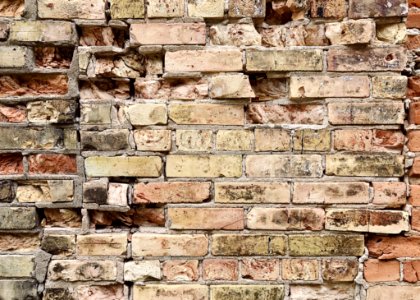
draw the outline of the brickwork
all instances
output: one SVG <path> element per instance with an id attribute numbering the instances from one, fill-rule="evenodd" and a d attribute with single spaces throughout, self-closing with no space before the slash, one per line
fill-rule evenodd
<path id="1" fill-rule="evenodd" d="M 420 290 L 420 83 L 418 68 L 420 41 L 420 0 L 385 0 L 0 0 L 0 300 L 93 300 L 308 300 L 312 299 L 341 300 L 418 299 Z"/>

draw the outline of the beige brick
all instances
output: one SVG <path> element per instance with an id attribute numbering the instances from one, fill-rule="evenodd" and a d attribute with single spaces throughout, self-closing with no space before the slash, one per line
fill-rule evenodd
<path id="1" fill-rule="evenodd" d="M 77 254 L 80 256 L 115 256 L 126 255 L 127 247 L 127 233 L 110 233 L 108 234 L 99 234 L 77 235 Z"/>
<path id="2" fill-rule="evenodd" d="M 299 203 L 336 204 L 369 203 L 369 184 L 362 182 L 296 182 L 294 184 L 293 203 Z"/>
<path id="3" fill-rule="evenodd" d="M 33 256 L 25 255 L 0 255 L 0 278 L 15 277 L 34 277 L 35 273 L 35 260 Z"/>
<path id="4" fill-rule="evenodd" d="M 345 155 L 335 154 L 337 155 L 326 155 L 326 175 L 345 176 L 368 176 L 391 177 L 399 177 L 404 175 L 404 156 L 398 155 L 393 156 L 391 155 Z"/>
<path id="5" fill-rule="evenodd" d="M 229 5 L 228 16 L 231 17 L 252 17 L 256 18 L 265 16 L 265 7 L 266 5 L 265 0 L 231 0 L 233 1 L 229 1 Z"/>
<path id="6" fill-rule="evenodd" d="M 48 279 L 52 281 L 65 281 L 69 282 L 80 281 L 115 281 L 117 276 L 117 270 L 123 267 L 121 262 L 105 260 L 96 261 L 90 260 L 52 260 L 48 267 Z"/>
<path id="7" fill-rule="evenodd" d="M 0 142 L 0 149 L 45 149 L 43 150 L 61 148 L 61 142 L 63 131 L 59 129 L 51 128 L 45 128 L 41 129 L 37 128 L 22 128 L 6 127 L 2 127 L 0 130 L 0 134 L 3 138 Z"/>
<path id="8" fill-rule="evenodd" d="M 354 49 L 349 50 L 347 49 L 329 49 L 327 56 L 328 71 L 342 71 L 346 72 L 359 71 L 401 71 L 406 67 L 407 59 L 405 49 L 400 47 L 389 47 L 385 48 L 377 48 L 356 50 Z"/>
<path id="9" fill-rule="evenodd" d="M 282 177 L 321 177 L 323 169 L 322 164 L 322 157 L 319 155 L 248 155 L 245 160 L 246 166 L 246 173 L 247 177 L 275 178 Z"/>
<path id="10" fill-rule="evenodd" d="M 265 235 L 252 235 L 218 234 L 214 234 L 212 237 L 212 254 L 216 256 L 225 255 L 243 256 L 256 255 L 269 255 L 269 236 Z"/>
<path id="11" fill-rule="evenodd" d="M 36 211 L 34 207 L 0 207 L 0 230 L 6 230 L 15 229 L 26 230 L 33 229 L 37 224 L 37 215 Z"/>
<path id="12" fill-rule="evenodd" d="M 247 71 L 322 71 L 323 65 L 322 54 L 322 50 L 264 50 L 250 49 L 246 51 L 246 67 Z"/>
<path id="13" fill-rule="evenodd" d="M 369 232 L 369 211 L 365 209 L 326 209 L 326 221 L 325 228 L 328 230 L 343 231 Z"/>
<path id="14" fill-rule="evenodd" d="M 322 278 L 327 281 L 344 282 L 350 282 L 354 280 L 357 275 L 358 271 L 358 259 L 348 259 L 332 258 L 330 259 L 326 259 L 322 260 Z"/>
<path id="15" fill-rule="evenodd" d="M 83 124 L 96 124 L 94 125 L 111 124 L 111 103 L 94 103 L 96 104 L 88 103 L 81 103 L 80 108 L 80 123 Z"/>
<path id="16" fill-rule="evenodd" d="M 250 151 L 252 147 L 252 143 L 253 135 L 251 131 L 247 130 L 219 130 L 216 135 L 216 146 L 217 150 L 222 151 Z"/>
<path id="17" fill-rule="evenodd" d="M 343 19 L 347 14 L 347 2 L 344 0 L 316 0 L 311 2 L 311 16 L 314 18 L 328 18 Z"/>
<path id="18" fill-rule="evenodd" d="M 156 125 L 167 124 L 167 112 L 166 105 L 162 104 L 136 104 L 125 107 L 125 112 L 127 116 L 129 121 L 132 125 L 137 126 Z"/>
<path id="19" fill-rule="evenodd" d="M 31 298 L 36 299 L 37 295 L 37 284 L 35 281 L 23 280 L 12 279 L 10 280 L 0 280 L 0 297 L 4 299 L 29 299 Z"/>
<path id="20" fill-rule="evenodd" d="M 143 183 L 134 184 L 134 197 L 133 202 L 136 203 L 198 203 L 204 201 L 210 197 L 210 188 L 211 184 L 206 182 L 151 182 L 147 184 Z"/>
<path id="21" fill-rule="evenodd" d="M 221 50 L 217 49 L 193 50 L 182 50 L 171 52 L 166 52 L 165 59 L 165 72 L 213 72 L 242 71 L 242 52 L 238 49 L 230 48 Z"/>
<path id="22" fill-rule="evenodd" d="M 284 296 L 284 289 L 283 285 L 212 285 L 211 288 L 211 300 L 223 300 L 227 299 L 234 300 L 248 300 L 271 299 L 275 299 L 282 300 Z"/>
<path id="23" fill-rule="evenodd" d="M 26 48 L 17 46 L 1 46 L 0 49 L 0 68 L 15 68 L 24 67 L 25 65 L 25 61 L 27 56 L 27 52 Z"/>
<path id="24" fill-rule="evenodd" d="M 135 130 L 134 133 L 134 138 L 136 145 L 137 149 L 143 151 L 169 151 L 171 148 L 171 130 Z"/>
<path id="25" fill-rule="evenodd" d="M 293 137 L 293 151 L 329 151 L 331 142 L 330 131 L 328 130 L 320 130 L 304 129 L 295 131 L 295 135 Z"/>
<path id="26" fill-rule="evenodd" d="M 200 1 L 194 0 L 188 0 L 188 16 L 191 17 L 215 18 L 222 18 L 224 15 L 224 3 L 226 3 L 222 0 L 204 0 Z"/>
<path id="27" fill-rule="evenodd" d="M 211 130 L 176 130 L 176 143 L 178 150 L 183 151 L 208 151 L 212 149 L 213 134 Z"/>
<path id="28" fill-rule="evenodd" d="M 271 208 L 253 207 L 247 215 L 247 228 L 261 230 L 261 229 L 270 230 L 322 230 L 324 223 L 324 210 L 317 208 L 292 208 L 288 209 L 284 208 Z"/>
<path id="29" fill-rule="evenodd" d="M 376 76 L 372 78 L 373 93 L 373 97 L 379 98 L 394 99 L 400 99 L 405 98 L 406 94 L 407 84 L 407 76 Z"/>
<path id="30" fill-rule="evenodd" d="M 41 245 L 41 249 L 46 252 L 53 255 L 71 256 L 71 255 L 75 254 L 76 244 L 76 235 L 53 234 L 44 234 Z"/>
<path id="31" fill-rule="evenodd" d="M 234 259 L 205 259 L 202 264 L 203 272 L 203 280 L 222 280 L 233 281 L 238 279 L 238 261 Z"/>
<path id="32" fill-rule="evenodd" d="M 288 183 L 273 183 L 251 182 L 217 182 L 215 185 L 215 202 L 226 203 L 290 203 L 290 187 Z"/>
<path id="33" fill-rule="evenodd" d="M 290 150 L 290 134 L 288 131 L 280 129 L 260 129 L 256 128 L 255 131 L 255 151 L 285 151 Z"/>
<path id="34" fill-rule="evenodd" d="M 178 17 L 183 17 L 184 13 L 184 0 L 149 0 L 147 3 L 147 16 L 150 18 L 156 18 L 163 17 L 161 18 Z"/>
<path id="35" fill-rule="evenodd" d="M 168 155 L 166 165 L 166 175 L 169 177 L 240 177 L 242 174 L 242 157 L 238 155 Z"/>
<path id="36" fill-rule="evenodd" d="M 228 208 L 230 209 L 222 208 L 168 208 L 168 216 L 170 224 L 170 228 L 175 229 L 192 229 L 215 230 L 239 230 L 244 228 L 244 212 L 242 208 Z"/>
<path id="37" fill-rule="evenodd" d="M 160 260 L 146 260 L 144 261 L 129 261 L 124 264 L 124 281 L 129 281 L 133 282 L 140 281 L 156 280 L 160 280 L 162 276 L 161 273 Z"/>
<path id="38" fill-rule="evenodd" d="M 363 235 L 344 235 L 332 234 L 328 235 L 322 234 L 309 234 L 305 235 L 289 235 L 289 251 L 291 256 L 361 256 L 364 251 L 364 239 Z"/>
<path id="39" fill-rule="evenodd" d="M 54 18 L 55 19 L 89 19 L 94 20 L 105 19 L 105 0 L 74 0 L 70 1 L 62 0 L 38 0 L 38 16 L 42 19 Z"/>
<path id="40" fill-rule="evenodd" d="M 16 189 L 16 200 L 19 202 L 65 202 L 72 201 L 74 197 L 74 185 L 72 180 L 50 180 L 46 181 L 35 181 L 37 182 L 26 181 L 18 184 L 18 186 Z"/>
<path id="41" fill-rule="evenodd" d="M 169 260 L 164 262 L 162 267 L 164 279 L 168 281 L 197 281 L 199 277 L 199 268 L 198 270 L 199 260 Z"/>
<path id="42" fill-rule="evenodd" d="M 336 45 L 366 44 L 370 42 L 374 36 L 375 28 L 375 23 L 371 20 L 351 20 L 338 23 L 327 23 L 325 35 L 330 40 L 331 44 Z"/>
<path id="43" fill-rule="evenodd" d="M 408 10 L 406 1 L 402 0 L 393 0 L 389 1 L 381 0 L 377 1 L 373 0 L 366 0 L 362 2 L 354 0 L 350 0 L 349 7 L 349 17 L 352 18 L 385 17 L 400 16 L 406 15 Z"/>
<path id="44" fill-rule="evenodd" d="M 156 156 L 148 156 L 126 157 L 118 156 L 120 157 L 113 157 L 95 156 L 93 157 L 89 157 L 85 159 L 85 165 L 86 175 L 90 177 L 106 177 L 111 176 L 134 177 L 160 177 L 162 170 L 162 162 L 160 157 Z"/>
<path id="45" fill-rule="evenodd" d="M 408 212 L 404 211 L 382 210 L 372 210 L 369 214 L 369 232 L 375 233 L 386 234 L 398 234 L 404 231 L 409 231 L 409 217 Z"/>
<path id="46" fill-rule="evenodd" d="M 130 43 L 133 45 L 170 45 L 200 44 L 206 44 L 206 28 L 205 23 L 145 23 L 143 24 L 132 24 L 130 27 Z"/>
<path id="47" fill-rule="evenodd" d="M 330 123 L 335 125 L 342 124 L 359 124 L 363 125 L 378 124 L 404 124 L 405 112 L 402 102 L 371 102 L 367 103 L 351 102 L 344 102 L 328 103 L 328 115 Z M 378 109 L 379 106 L 382 109 Z"/>
<path id="48" fill-rule="evenodd" d="M 215 45 L 238 46 L 236 47 L 245 46 L 257 46 L 261 45 L 262 38 L 255 28 L 254 24 L 242 24 L 239 23 L 235 24 L 219 24 L 211 26 L 209 31 L 210 43 L 211 45 Z"/>
<path id="49" fill-rule="evenodd" d="M 110 7 L 111 19 L 137 18 L 144 18 L 145 10 L 144 0 L 110 0 Z"/>
<path id="50" fill-rule="evenodd" d="M 324 75 L 320 75 L 316 76 L 291 76 L 290 81 L 290 98 L 334 98 L 347 97 L 351 98 L 358 97 L 369 97 L 370 92 L 369 79 L 367 76 L 359 75 L 348 75 L 335 77 Z"/>
<path id="51" fill-rule="evenodd" d="M 200 234 L 179 234 L 175 235 L 146 233 L 135 233 L 132 237 L 132 255 L 135 256 L 205 256 L 208 251 L 208 239 L 206 235 Z"/>
<path id="52" fill-rule="evenodd" d="M 354 284 L 346 283 L 337 283 L 335 284 L 307 285 L 291 285 L 290 292 L 290 300 L 309 300 L 313 299 L 334 300 L 353 300 L 355 297 L 355 288 Z"/>
<path id="53" fill-rule="evenodd" d="M 15 21 L 10 24 L 10 29 L 9 40 L 12 42 L 30 42 L 55 43 L 74 44 L 76 36 L 76 31 L 73 23 L 69 22 L 59 21 Z"/>
<path id="54" fill-rule="evenodd" d="M 126 129 L 108 129 L 100 132 L 96 131 L 80 131 L 80 140 L 82 149 L 87 150 L 94 150 L 113 151 L 130 149 L 129 140 L 130 131 Z"/>
<path id="55" fill-rule="evenodd" d="M 215 99 L 222 98 L 234 99 L 239 98 L 252 98 L 256 96 L 251 86 L 249 79 L 247 75 L 239 74 L 230 74 L 228 75 L 218 75 L 210 78 L 209 87 L 209 93 L 210 97 Z"/>
<path id="56" fill-rule="evenodd" d="M 378 40 L 388 43 L 393 44 L 399 44 L 403 43 L 406 39 L 406 24 L 404 23 L 396 23 L 390 24 L 384 23 L 386 24 L 376 24 L 376 36 Z M 406 48 L 410 48 L 409 42 Z"/>
<path id="57" fill-rule="evenodd" d="M 406 204 L 407 192 L 407 188 L 405 182 L 372 182 L 374 193 L 372 203 L 375 205 L 383 206 L 387 207 L 394 208 L 402 206 Z"/>
<path id="58" fill-rule="evenodd" d="M 280 264 L 278 259 L 273 259 L 243 258 L 241 261 L 241 272 L 242 278 L 246 279 L 255 280 L 278 280 L 280 273 Z"/>
<path id="59" fill-rule="evenodd" d="M 376 286 L 372 286 L 367 289 L 367 300 L 373 300 L 388 299 L 386 298 L 393 299 L 413 299 L 413 300 L 417 298 L 420 292 L 420 286 L 404 286 L 400 285 L 396 288 L 395 286 L 378 285 Z"/>
<path id="60" fill-rule="evenodd" d="M 183 299 L 196 300 L 208 300 L 208 291 L 209 287 L 205 285 L 191 284 L 168 285 L 156 284 L 151 284 L 146 286 L 141 286 L 137 285 L 133 287 L 133 300 L 153 299 L 168 300 L 179 300 Z"/>
<path id="61" fill-rule="evenodd" d="M 178 124 L 193 125 L 243 125 L 245 120 L 244 115 L 244 109 L 242 105 L 206 104 L 169 104 L 169 118 Z"/>
<path id="62" fill-rule="evenodd" d="M 281 263 L 282 263 L 282 279 L 289 280 L 302 280 L 306 281 L 317 280 L 319 279 L 319 261 L 312 259 L 283 259 Z"/>

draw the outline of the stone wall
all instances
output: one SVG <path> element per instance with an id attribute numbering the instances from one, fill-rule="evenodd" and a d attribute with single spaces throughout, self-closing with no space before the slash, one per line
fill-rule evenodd
<path id="1" fill-rule="evenodd" d="M 420 291 L 420 157 L 415 157 L 420 151 L 420 77 L 417 72 L 420 43 L 420 0 L 313 0 L 212 0 L 0 0 L 0 300 L 149 300 L 353 300 L 418 299 Z"/>

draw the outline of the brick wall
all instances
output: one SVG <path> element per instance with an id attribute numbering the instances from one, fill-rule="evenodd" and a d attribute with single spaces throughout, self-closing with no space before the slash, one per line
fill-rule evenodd
<path id="1" fill-rule="evenodd" d="M 172 0 L 0 0 L 0 299 L 5 300 L 149 300 L 353 300 L 419 299 L 420 287 L 420 171 L 420 97 L 420 77 L 417 72 L 420 43 L 420 1 L 412 0 L 314 0 Z"/>

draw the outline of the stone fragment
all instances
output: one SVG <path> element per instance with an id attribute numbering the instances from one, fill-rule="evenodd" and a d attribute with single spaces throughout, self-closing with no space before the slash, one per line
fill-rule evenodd
<path id="1" fill-rule="evenodd" d="M 211 184 L 206 182 L 151 182 L 147 184 L 143 183 L 137 183 L 134 187 L 134 196 L 133 203 L 199 203 L 207 200 L 210 196 L 210 190 Z"/>
<path id="2" fill-rule="evenodd" d="M 242 174 L 242 157 L 239 155 L 168 155 L 166 162 L 166 176 L 171 177 L 213 177 L 211 178 L 220 177 L 240 177 Z"/>
<path id="3" fill-rule="evenodd" d="M 99 100 L 112 100 L 116 99 L 123 100 L 130 98 L 130 89 L 129 82 L 125 81 L 109 80 L 103 81 L 80 81 L 80 96 L 82 100 L 92 100 L 90 99 Z"/>
<path id="4" fill-rule="evenodd" d="M 0 181 L 0 202 L 10 202 L 14 200 L 16 196 L 16 184 L 14 183 L 15 182 L 3 180 L 5 181 Z"/>
<path id="5" fill-rule="evenodd" d="M 135 0 L 110 0 L 110 8 L 111 18 L 114 19 L 138 18 L 144 18 L 145 12 L 145 4 L 144 0 L 137 1 Z"/>
<path id="6" fill-rule="evenodd" d="M 145 151 L 171 151 L 171 130 L 135 130 L 134 133 L 134 139 L 138 150 Z"/>
<path id="7" fill-rule="evenodd" d="M 367 44 L 372 40 L 375 28 L 375 23 L 371 20 L 351 20 L 338 23 L 330 23 L 326 24 L 326 28 L 325 35 L 330 41 L 332 45 L 342 45 L 363 44 Z"/>
<path id="8" fill-rule="evenodd" d="M 129 281 L 133 282 L 142 281 L 156 280 L 160 280 L 162 276 L 161 273 L 160 262 L 157 260 L 148 260 L 146 261 L 129 261 L 124 264 L 124 281 Z"/>
<path id="9" fill-rule="evenodd" d="M 119 55 L 112 57 L 95 57 L 90 64 L 87 73 L 89 77 L 120 78 L 132 78 L 132 79 L 140 77 L 146 74 L 148 61 L 146 57 L 140 54 L 130 53 L 123 56 Z"/>
<path id="10" fill-rule="evenodd" d="M 244 125 L 244 109 L 242 105 L 209 104 L 169 104 L 169 118 L 178 124 L 193 125 Z"/>
<path id="11" fill-rule="evenodd" d="M 49 180 L 47 181 L 38 181 L 34 182 L 26 181 L 18 184 L 16 191 L 16 200 L 19 202 L 65 202 L 72 201 L 74 197 L 74 185 L 72 180 Z"/>
<path id="12" fill-rule="evenodd" d="M 280 47 L 303 46 L 325 46 L 329 44 L 327 39 L 325 35 L 325 28 L 324 24 L 298 25 L 272 25 L 265 28 L 261 28 L 260 32 L 262 39 L 262 45 L 270 47 Z"/>
<path id="13" fill-rule="evenodd" d="M 55 255 L 60 255 L 69 256 L 75 254 L 76 243 L 76 239 L 75 235 L 48 234 L 43 237 L 41 245 L 41 249 L 50 254 Z"/>
<path id="14" fill-rule="evenodd" d="M 393 44 L 399 44 L 403 43 L 406 39 L 406 25 L 403 23 L 386 24 L 388 23 L 384 24 L 376 24 L 376 35 L 377 39 L 383 42 Z M 408 47 L 409 49 L 412 47 Z"/>
<path id="15" fill-rule="evenodd" d="M 210 44 L 213 45 L 240 46 L 257 46 L 261 45 L 261 36 L 256 30 L 253 24 L 228 24 L 226 25 L 218 24 L 210 27 L 209 35 L 210 39 Z"/>
<path id="16" fill-rule="evenodd" d="M 290 187 L 288 183 L 273 183 L 251 182 L 217 182 L 215 185 L 215 202 L 224 203 L 290 203 Z"/>
<path id="17" fill-rule="evenodd" d="M 130 148 L 128 141 L 129 137 L 129 131 L 124 129 L 109 129 L 102 131 L 80 131 L 80 139 L 81 145 L 83 150 L 87 150 L 92 151 L 92 150 L 113 151 L 122 150 Z"/>
<path id="18" fill-rule="evenodd" d="M 163 275 L 166 280 L 171 281 L 194 281 L 198 280 L 199 276 L 198 264 L 198 260 L 168 260 L 163 263 Z"/>
<path id="19" fill-rule="evenodd" d="M 106 260 L 97 261 L 91 260 L 52 260 L 49 265 L 48 270 L 48 279 L 52 281 L 64 281 L 68 282 L 83 281 L 115 281 L 117 276 L 117 268 L 122 267 L 122 263 L 118 262 Z"/>
<path id="20" fill-rule="evenodd" d="M 81 32 L 79 39 L 79 46 L 110 46 L 123 47 L 124 39 L 122 32 L 111 27 L 99 26 L 84 26 L 80 28 Z"/>
<path id="21" fill-rule="evenodd" d="M 229 99 L 246 98 L 252 98 L 256 96 L 250 84 L 249 79 L 247 75 L 239 74 L 231 74 L 229 75 L 218 75 L 210 78 L 209 87 L 209 96 L 216 99 L 225 98 Z"/>
<path id="22" fill-rule="evenodd" d="M 24 21 L 15 21 L 10 24 L 10 28 L 9 39 L 11 42 L 22 43 L 32 42 L 43 43 L 70 44 L 74 44 L 76 39 L 76 30 L 74 24 L 70 22 L 60 21 L 34 21 L 26 20 Z M 50 0 L 42 0 L 45 1 L 52 1 Z"/>
<path id="23" fill-rule="evenodd" d="M 128 157 L 122 156 L 113 157 L 93 156 L 85 159 L 85 167 L 86 175 L 90 177 L 105 177 L 114 176 L 129 177 L 160 177 L 162 170 L 162 162 L 160 157 L 156 156 L 132 156 Z"/>
<path id="24" fill-rule="evenodd" d="M 44 209 L 45 218 L 42 222 L 43 227 L 66 227 L 77 228 L 81 227 L 82 217 L 80 211 L 73 209 L 52 209 L 46 208 L 48 209 Z"/>
<path id="25" fill-rule="evenodd" d="M 78 300 L 89 300 L 104 299 L 121 300 L 125 300 L 127 296 L 124 293 L 124 286 L 119 284 L 113 285 L 84 285 L 77 287 L 77 294 Z"/>
<path id="26" fill-rule="evenodd" d="M 150 257 L 148 256 L 205 256 L 208 251 L 208 239 L 206 235 L 200 234 L 179 234 L 175 235 L 147 233 L 135 233 L 132 237 L 132 253 L 133 257 L 142 256 Z"/>

